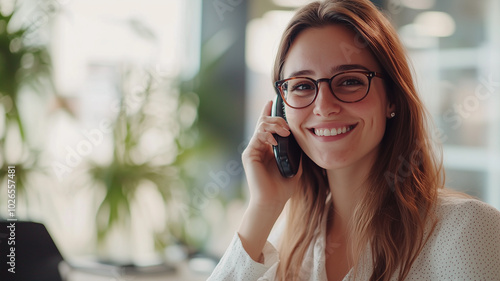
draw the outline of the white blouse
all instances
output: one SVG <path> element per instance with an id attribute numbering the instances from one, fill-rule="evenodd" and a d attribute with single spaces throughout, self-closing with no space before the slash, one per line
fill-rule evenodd
<path id="1" fill-rule="evenodd" d="M 410 270 L 406 280 L 468 280 L 500 280 L 500 212 L 491 206 L 478 200 L 446 197 L 440 199 L 436 210 L 439 221 Z M 277 249 L 268 241 L 263 250 L 264 263 L 254 262 L 245 251 L 236 233 L 226 252 L 208 280 L 213 281 L 251 280 L 266 281 L 275 280 L 276 272 L 279 262 L 279 255 Z M 325 265 L 326 225 L 326 219 L 322 224 L 321 229 L 316 230 L 316 234 L 305 256 L 300 273 L 300 280 L 321 281 L 327 281 Z M 371 274 L 372 267 L 361 267 L 357 275 L 357 280 L 367 280 Z M 352 268 L 343 280 L 348 281 L 353 280 Z M 393 276 L 392 280 L 397 280 L 397 276 Z"/>

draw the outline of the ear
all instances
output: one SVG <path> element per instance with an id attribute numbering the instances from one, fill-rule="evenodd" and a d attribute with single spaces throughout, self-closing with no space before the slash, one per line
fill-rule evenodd
<path id="1" fill-rule="evenodd" d="M 386 118 L 388 118 L 389 119 L 394 117 L 393 112 L 394 114 L 396 109 L 395 104 L 389 102 L 387 103 L 386 112 Z"/>

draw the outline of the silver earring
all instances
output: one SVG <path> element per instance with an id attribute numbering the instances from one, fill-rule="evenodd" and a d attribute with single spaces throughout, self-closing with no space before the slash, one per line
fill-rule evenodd
<path id="1" fill-rule="evenodd" d="M 392 112 L 390 115 L 391 118 L 395 117 L 396 113 L 395 115 L 395 112 Z"/>

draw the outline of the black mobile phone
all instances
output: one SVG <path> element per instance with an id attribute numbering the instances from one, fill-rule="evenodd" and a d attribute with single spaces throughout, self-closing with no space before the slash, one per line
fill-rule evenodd
<path id="1" fill-rule="evenodd" d="M 288 137 L 282 137 L 277 134 L 273 134 L 278 144 L 272 148 L 273 149 L 279 171 L 283 177 L 290 178 L 294 176 L 297 173 L 299 165 L 302 152 L 300 147 L 291 133 Z M 278 93 L 272 109 L 272 116 L 277 116 L 281 117 L 286 120 L 284 109 L 284 103 L 282 97 Z"/>

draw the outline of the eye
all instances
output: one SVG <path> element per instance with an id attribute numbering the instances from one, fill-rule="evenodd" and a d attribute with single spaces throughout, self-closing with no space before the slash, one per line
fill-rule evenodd
<path id="1" fill-rule="evenodd" d="M 367 87 L 369 82 L 367 77 L 361 73 L 345 73 L 333 78 L 331 86 L 333 90 L 338 92 L 341 91 L 349 91 L 349 92 L 361 90 Z"/>
<path id="2" fill-rule="evenodd" d="M 360 86 L 365 84 L 363 80 L 358 78 L 352 77 L 348 78 L 346 78 L 342 80 L 340 84 L 337 85 L 341 86 Z"/>
<path id="3" fill-rule="evenodd" d="M 315 89 L 315 85 L 308 81 L 306 82 L 301 82 L 294 84 L 290 90 L 293 91 L 298 91 L 313 90 Z"/>
<path id="4" fill-rule="evenodd" d="M 290 93 L 290 94 L 299 95 L 304 95 L 312 93 L 314 93 L 316 89 L 316 86 L 314 82 L 308 79 L 304 78 L 294 78 L 285 82 L 282 87 L 283 90 Z"/>

